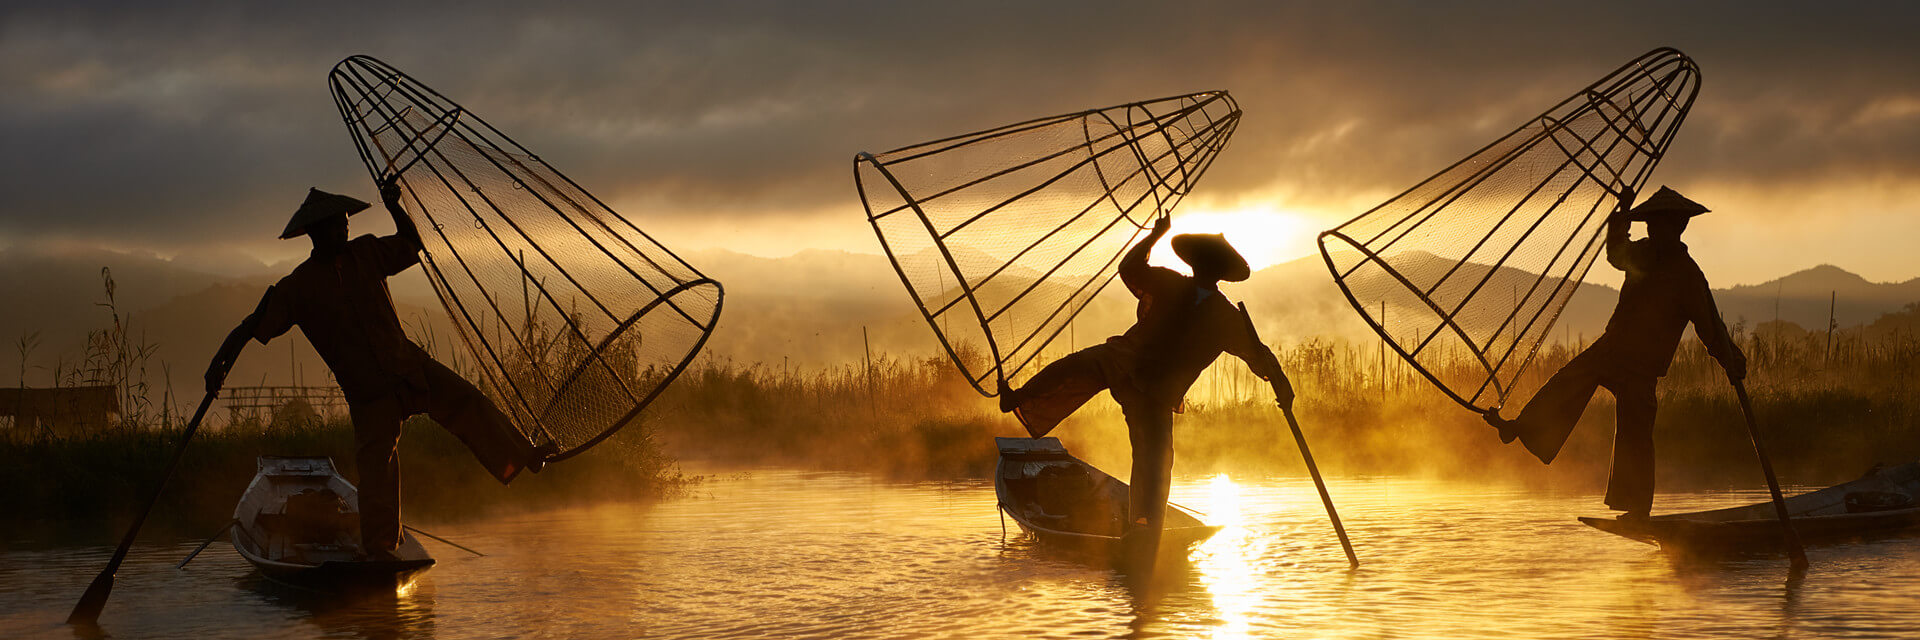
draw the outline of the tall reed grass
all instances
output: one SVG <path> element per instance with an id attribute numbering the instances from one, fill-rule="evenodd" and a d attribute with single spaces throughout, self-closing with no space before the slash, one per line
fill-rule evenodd
<path id="1" fill-rule="evenodd" d="M 701 363 L 667 392 L 657 425 L 663 442 L 675 456 L 709 462 L 875 471 L 903 477 L 985 476 L 996 458 L 990 437 L 1025 435 L 1023 429 L 972 390 L 944 356 L 901 357 L 888 355 L 872 363 L 806 370 L 723 361 Z M 1517 445 L 1503 445 L 1478 415 L 1454 403 L 1412 369 L 1370 344 L 1311 340 L 1275 348 L 1298 393 L 1297 412 L 1323 470 L 1341 475 L 1408 475 L 1529 485 L 1547 490 L 1595 491 L 1604 486 L 1611 448 L 1613 401 L 1604 391 L 1597 394 L 1568 445 L 1552 466 L 1543 465 Z M 1920 460 L 1920 428 L 1913 422 L 1920 403 L 1909 378 L 1920 359 L 1920 332 L 1894 328 L 1900 319 L 1892 316 L 1877 324 L 1835 332 L 1830 348 L 1825 331 L 1809 332 L 1782 322 L 1734 328 L 1736 341 L 1750 358 L 1749 386 L 1762 430 L 1783 477 L 1789 484 L 1820 485 L 1852 478 L 1876 463 Z M 1661 487 L 1675 489 L 1754 486 L 1761 477 L 1728 379 L 1697 341 L 1685 340 L 1660 388 L 1657 445 Z M 1304 474 L 1292 437 L 1266 385 L 1226 356 L 1197 381 L 1175 423 L 1177 473 Z M 1098 397 L 1055 431 L 1081 457 L 1123 475 L 1129 459 L 1124 421 L 1111 401 Z M 1586 345 L 1556 343 L 1543 349 L 1520 384 L 1527 395 Z M 1471 378 L 1475 372 L 1464 355 L 1438 375 Z"/>
<path id="2" fill-rule="evenodd" d="M 153 349 L 130 314 L 123 314 L 114 303 L 115 285 L 110 272 L 103 269 L 104 308 L 110 323 L 89 333 L 82 355 L 70 361 L 62 357 L 53 372 L 56 384 L 113 386 L 122 410 L 106 429 L 74 435 L 65 430 L 5 430 L 0 445 L 0 511 L 8 515 L 10 536 L 2 545 L 30 539 L 104 539 L 130 520 L 162 473 L 184 433 L 187 410 L 147 379 Z M 633 424 L 587 453 L 535 474 L 523 474 L 510 486 L 501 486 L 485 472 L 462 443 L 421 415 L 404 424 L 401 448 L 403 504 L 407 518 L 443 519 L 469 517 L 501 510 L 539 508 L 604 500 L 645 500 L 681 493 L 699 479 L 686 476 L 652 441 L 647 423 Z M 284 406 L 274 412 L 209 412 L 210 425 L 198 431 L 146 528 L 154 535 L 204 535 L 230 519 L 235 502 L 255 473 L 255 458 L 265 455 L 314 455 L 331 457 L 349 480 L 355 479 L 352 426 L 341 412 L 320 413 L 308 408 Z M 23 358 L 37 341 L 30 335 L 17 342 Z"/>

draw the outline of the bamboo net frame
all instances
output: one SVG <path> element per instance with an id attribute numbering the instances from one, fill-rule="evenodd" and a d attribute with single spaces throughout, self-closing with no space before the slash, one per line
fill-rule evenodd
<path id="1" fill-rule="evenodd" d="M 996 395 L 999 380 L 1012 383 L 1040 361 L 1044 348 L 1068 328 L 1070 322 L 1116 275 L 1116 263 L 1131 243 L 1189 193 L 1236 129 L 1242 113 L 1226 91 L 1210 91 L 1046 117 L 904 147 L 878 154 L 861 152 L 854 159 L 855 181 L 871 225 L 922 315 L 970 383 L 985 396 Z"/>
<path id="2" fill-rule="evenodd" d="M 531 443 L 553 442 L 561 459 L 579 454 L 634 420 L 689 365 L 712 334 L 725 296 L 720 286 L 525 147 L 449 99 L 392 66 L 371 57 L 354 56 L 340 62 L 328 75 L 332 94 L 367 171 L 376 181 L 397 173 L 404 204 L 424 243 L 423 267 L 475 366 L 464 374 L 502 409 Z"/>
<path id="3" fill-rule="evenodd" d="M 1676 49 L 1659 48 L 1637 57 L 1485 147 L 1373 209 L 1318 236 L 1325 263 L 1348 300 L 1388 346 L 1455 401 L 1479 412 L 1519 399 L 1522 375 L 1602 249 L 1605 222 L 1625 188 L 1639 192 L 1671 143 L 1700 89 L 1698 65 Z"/>

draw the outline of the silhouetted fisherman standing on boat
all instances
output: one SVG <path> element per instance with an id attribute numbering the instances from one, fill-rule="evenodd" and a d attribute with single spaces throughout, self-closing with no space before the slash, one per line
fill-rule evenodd
<path id="1" fill-rule="evenodd" d="M 1499 430 L 1503 443 L 1517 438 L 1544 463 L 1551 463 L 1563 446 L 1596 389 L 1604 386 L 1614 394 L 1617 406 L 1616 431 L 1606 504 L 1629 518 L 1645 518 L 1650 514 L 1655 483 L 1653 429 L 1655 420 L 1657 379 L 1666 375 L 1686 325 L 1691 322 L 1702 343 L 1736 382 L 1746 375 L 1746 359 L 1731 338 L 1718 313 L 1707 281 L 1680 238 L 1690 218 L 1709 210 L 1664 187 L 1637 207 L 1624 208 L 1633 199 L 1630 192 L 1622 198 L 1622 208 L 1608 220 L 1606 247 L 1608 262 L 1626 274 L 1617 305 L 1603 335 L 1552 377 L 1513 420 L 1500 419 L 1497 408 L 1486 412 L 1486 420 Z M 1629 227 L 1634 220 L 1648 223 L 1648 239 L 1629 241 Z"/>
<path id="2" fill-rule="evenodd" d="M 1217 290 L 1219 281 L 1238 282 L 1250 277 L 1249 264 L 1218 234 L 1184 234 L 1171 239 L 1172 250 L 1193 269 L 1193 277 L 1147 264 L 1151 249 L 1170 228 L 1170 220 L 1163 215 L 1148 236 L 1131 248 L 1118 265 L 1118 274 L 1129 291 L 1139 299 L 1136 323 L 1124 333 L 1050 363 L 1019 389 L 1000 388 L 1000 409 L 1015 414 L 1033 437 L 1043 436 L 1089 399 L 1106 389 L 1120 406 L 1129 428 L 1132 455 L 1127 542 L 1132 561 L 1151 563 L 1160 536 L 1170 485 L 1172 461 L 1172 417 L 1195 379 L 1224 351 L 1244 360 L 1258 376 L 1271 381 L 1277 401 L 1290 406 L 1294 393 L 1274 354 L 1251 333 L 1242 313 Z"/>
<path id="3" fill-rule="evenodd" d="M 298 325 L 333 373 L 349 405 L 355 436 L 363 550 L 376 559 L 389 559 L 400 543 L 398 442 L 403 419 L 423 412 L 466 444 L 489 473 L 505 484 L 525 468 L 538 472 L 554 451 L 551 444 L 536 448 L 483 393 L 405 337 L 384 280 L 417 264 L 422 247 L 418 232 L 398 202 L 400 190 L 392 180 L 382 183 L 381 195 L 398 232 L 385 238 L 366 235 L 348 241 L 348 217 L 370 206 L 356 199 L 312 189 L 281 235 L 282 240 L 306 234 L 314 244 L 310 257 L 266 291 L 256 310 L 231 331 L 206 375 L 209 393 L 218 391 L 229 367 L 250 337 L 264 344 Z"/>

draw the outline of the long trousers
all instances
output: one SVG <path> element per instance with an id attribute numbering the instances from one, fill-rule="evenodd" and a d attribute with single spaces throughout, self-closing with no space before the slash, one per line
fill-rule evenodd
<path id="1" fill-rule="evenodd" d="M 1154 401 L 1149 395 L 1135 388 L 1131 380 L 1115 385 L 1110 372 L 1118 369 L 1111 360 L 1130 356 L 1124 345 L 1109 342 L 1084 349 L 1052 362 L 1015 393 L 1019 401 L 1016 413 L 1034 437 L 1043 436 L 1075 409 L 1102 391 L 1108 391 L 1119 405 L 1128 426 L 1132 458 L 1127 519 L 1136 535 L 1149 535 L 1138 544 L 1147 549 L 1156 549 L 1170 489 L 1173 450 L 1171 433 L 1174 403 Z"/>
<path id="2" fill-rule="evenodd" d="M 1032 437 L 1042 437 L 1086 402 L 1100 393 L 1116 387 L 1115 400 L 1119 401 L 1134 385 L 1132 380 L 1117 380 L 1136 357 L 1129 343 L 1117 340 L 1110 341 L 1078 350 L 1047 365 L 1014 394 L 1019 399 L 1014 413 Z"/>
<path id="3" fill-rule="evenodd" d="M 367 552 L 396 550 L 401 540 L 400 505 L 400 468 L 397 456 L 402 422 L 409 416 L 424 413 L 466 445 L 489 474 L 504 484 L 510 482 L 534 456 L 532 444 L 481 391 L 440 363 L 430 361 L 423 367 L 426 389 L 405 389 L 369 399 L 349 399 L 349 412 L 354 426 L 362 545 Z"/>
<path id="4" fill-rule="evenodd" d="M 1551 463 L 1566 441 L 1596 390 L 1604 386 L 1614 395 L 1617 408 L 1616 427 L 1611 466 L 1605 503 L 1615 510 L 1644 513 L 1650 511 L 1655 486 L 1653 430 L 1657 406 L 1657 376 L 1615 372 L 1604 354 L 1590 350 L 1577 356 L 1551 378 L 1525 406 L 1515 421 L 1518 435 L 1523 444 L 1544 463 Z"/>

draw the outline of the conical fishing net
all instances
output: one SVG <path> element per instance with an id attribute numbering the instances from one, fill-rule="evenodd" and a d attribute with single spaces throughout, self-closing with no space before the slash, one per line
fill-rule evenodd
<path id="1" fill-rule="evenodd" d="M 369 173 L 377 180 L 399 170 L 403 202 L 425 244 L 423 266 L 473 363 L 462 373 L 490 396 L 532 443 L 553 442 L 564 457 L 576 454 L 629 423 L 691 362 L 710 334 L 722 306 L 722 288 L 540 158 L 470 112 L 388 64 L 357 55 L 340 62 L 329 75 L 333 95 Z"/>
<path id="2" fill-rule="evenodd" d="M 1043 118 L 874 154 L 862 153 L 855 158 L 855 179 L 872 225 L 913 299 L 960 369 L 981 393 L 994 396 L 1001 378 L 1015 384 L 1083 307 L 1115 277 L 1117 261 L 1133 241 L 1191 190 L 1238 125 L 1241 111 L 1225 91 L 1213 91 Z"/>
<path id="3" fill-rule="evenodd" d="M 1480 411 L 1514 400 L 1521 376 L 1603 246 L 1602 233 L 1623 188 L 1639 191 L 1669 145 L 1698 92 L 1700 77 L 1696 64 L 1680 52 L 1663 48 L 1642 55 L 1470 156 L 1381 205 L 1319 236 L 1326 264 L 1354 307 L 1394 350 L 1459 403 Z"/>

